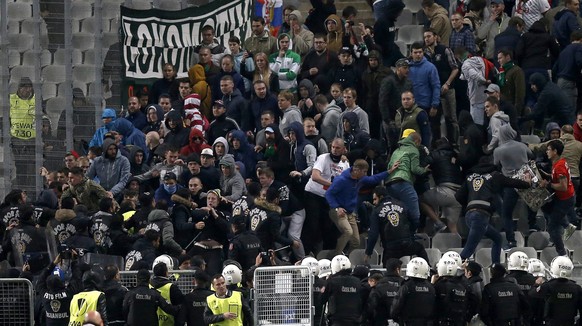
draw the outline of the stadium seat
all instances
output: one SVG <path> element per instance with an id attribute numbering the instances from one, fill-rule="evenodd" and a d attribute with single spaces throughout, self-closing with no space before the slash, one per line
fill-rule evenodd
<path id="1" fill-rule="evenodd" d="M 41 40 L 40 42 L 41 48 L 47 48 L 49 43 L 48 34 L 48 30 L 46 22 L 43 19 L 40 23 L 40 27 L 37 27 L 39 24 L 32 19 L 26 19 L 21 22 L 21 32 L 26 33 L 31 35 L 35 35 L 36 28 L 40 28 L 40 36 Z"/>
<path id="2" fill-rule="evenodd" d="M 80 23 L 81 23 L 80 31 L 84 33 L 95 33 L 99 32 L 97 30 L 96 21 L 95 17 L 84 18 Z M 101 29 L 104 33 L 105 32 L 109 31 L 110 20 L 103 17 L 102 22 Z"/>
<path id="3" fill-rule="evenodd" d="M 57 85 L 56 83 L 44 81 L 42 84 L 42 100 L 46 100 L 57 97 Z"/>
<path id="4" fill-rule="evenodd" d="M 8 55 L 8 67 L 11 68 L 18 66 L 21 64 L 21 56 L 19 51 L 10 49 Z"/>
<path id="5" fill-rule="evenodd" d="M 434 267 L 440 259 L 442 255 L 441 251 L 439 249 L 435 248 L 427 248 L 429 249 L 424 249 L 426 250 L 429 261 L 430 262 L 428 262 L 430 266 Z"/>
<path id="6" fill-rule="evenodd" d="M 32 17 L 32 7 L 30 3 L 18 2 L 7 2 L 7 16 L 10 20 L 21 21 L 28 18 Z"/>
<path id="7" fill-rule="evenodd" d="M 72 43 L 74 48 L 79 50 L 83 52 L 84 51 L 94 48 L 94 40 L 95 36 L 93 34 L 83 33 L 74 33 L 73 36 Z"/>
<path id="8" fill-rule="evenodd" d="M 416 241 L 422 244 L 424 248 L 429 248 L 431 247 L 430 242 L 431 244 L 430 237 L 425 233 L 418 233 L 414 235 L 417 238 Z"/>
<path id="9" fill-rule="evenodd" d="M 555 248 L 556 247 L 545 247 L 541 252 L 540 257 L 539 259 L 543 262 L 549 266 L 554 258 L 558 256 L 558 254 Z"/>
<path id="10" fill-rule="evenodd" d="M 120 26 L 120 23 L 119 18 L 112 18 L 110 22 L 110 27 L 109 31 L 111 32 L 115 32 L 117 33 Z"/>
<path id="11" fill-rule="evenodd" d="M 101 52 L 102 52 L 101 62 L 98 64 L 95 60 L 95 56 L 96 52 L 95 49 L 92 49 L 85 51 L 84 56 L 84 61 L 83 59 L 84 64 L 96 65 L 102 65 L 105 57 L 108 51 L 108 48 L 103 48 Z"/>
<path id="12" fill-rule="evenodd" d="M 23 60 L 22 64 L 25 65 L 34 66 L 39 57 L 39 55 L 32 50 L 30 50 L 23 53 Z M 52 62 L 52 54 L 47 50 L 42 50 L 40 56 L 40 61 L 41 67 L 45 67 L 51 64 Z"/>
<path id="13" fill-rule="evenodd" d="M 73 68 L 73 80 L 86 83 L 90 83 L 95 81 L 95 66 L 93 65 L 88 65 L 84 64 L 82 65 L 78 65 Z"/>
<path id="14" fill-rule="evenodd" d="M 536 249 L 532 247 L 513 247 L 515 248 L 511 248 L 507 254 L 507 258 L 508 257 L 513 253 L 517 251 L 519 251 L 523 252 L 530 258 L 536 258 L 538 257 Z"/>
<path id="15" fill-rule="evenodd" d="M 325 259 L 329 259 L 331 260 L 335 255 L 335 250 L 322 250 L 317 254 L 317 258 L 318 260 Z"/>
<path id="16" fill-rule="evenodd" d="M 408 0 L 404 2 L 405 4 L 405 9 L 407 9 L 414 13 L 415 13 L 422 9 L 421 3 L 422 5 L 422 0 Z"/>
<path id="17" fill-rule="evenodd" d="M 17 21 L 8 20 L 7 29 L 8 34 L 19 34 L 20 32 L 20 23 L 21 22 Z"/>
<path id="18" fill-rule="evenodd" d="M 572 256 L 572 261 L 575 263 L 582 264 L 582 250 L 574 250 Z"/>
<path id="19" fill-rule="evenodd" d="M 523 142 L 529 144 L 538 144 L 540 143 L 540 139 L 539 136 L 535 135 L 520 135 L 522 143 Z"/>
<path id="20" fill-rule="evenodd" d="M 399 47 L 402 54 L 406 57 L 408 56 L 408 48 L 407 44 L 402 41 L 395 41 L 395 44 Z"/>
<path id="21" fill-rule="evenodd" d="M 66 65 L 65 58 L 66 50 L 62 48 L 60 48 L 55 51 L 54 56 L 54 64 L 62 65 Z M 81 51 L 77 49 L 72 49 L 72 65 L 74 66 L 82 63 L 83 59 L 83 55 Z"/>
<path id="22" fill-rule="evenodd" d="M 117 43 L 121 40 L 120 39 L 119 35 L 116 30 L 115 32 L 107 32 L 103 34 L 103 45 L 105 49 L 107 49 L 112 45 Z"/>
<path id="23" fill-rule="evenodd" d="M 117 20 L 120 16 L 120 2 L 118 1 L 114 1 L 105 0 L 102 4 L 102 17 L 108 19 L 113 19 L 117 18 Z"/>
<path id="24" fill-rule="evenodd" d="M 411 256 L 404 256 L 400 258 L 400 260 L 402 263 L 403 268 L 405 268 L 405 267 L 411 259 Z"/>
<path id="25" fill-rule="evenodd" d="M 73 88 L 78 88 L 82 90 L 84 95 L 87 94 L 87 84 L 82 82 L 74 81 L 73 82 Z M 59 97 L 64 97 L 65 95 L 65 88 L 68 87 L 67 83 L 62 83 L 58 85 L 57 93 Z"/>
<path id="26" fill-rule="evenodd" d="M 569 250 L 574 251 L 582 251 L 582 231 L 580 230 L 576 230 L 569 239 L 564 242 L 565 245 Z"/>
<path id="27" fill-rule="evenodd" d="M 72 4 L 71 13 L 71 17 L 74 19 L 78 20 L 82 20 L 86 18 L 91 17 L 93 12 L 92 8 L 92 4 L 88 2 L 75 2 Z"/>
<path id="28" fill-rule="evenodd" d="M 27 34 L 21 33 L 19 34 L 9 34 L 8 37 L 8 48 L 11 49 L 16 50 L 22 53 L 30 49 L 32 49 L 34 41 L 34 38 L 32 34 Z"/>
<path id="29" fill-rule="evenodd" d="M 432 248 L 438 248 L 443 253 L 452 249 L 449 248 L 457 248 L 461 247 L 462 243 L 462 239 L 458 234 L 448 233 L 437 233 L 432 239 Z"/>
<path id="30" fill-rule="evenodd" d="M 412 11 L 408 10 L 409 9 L 404 9 L 401 14 L 397 19 L 396 23 L 395 24 L 396 27 L 401 27 L 407 25 L 413 25 L 414 23 L 414 19 Z"/>
<path id="31" fill-rule="evenodd" d="M 61 83 L 65 81 L 66 77 L 65 70 L 65 66 L 63 65 L 51 65 L 46 67 L 42 70 L 42 74 L 41 74 L 43 82 Z"/>
<path id="32" fill-rule="evenodd" d="M 489 248 L 481 248 L 475 252 L 475 262 L 479 263 L 481 266 L 486 267 L 490 266 L 492 263 L 491 253 L 491 249 Z"/>
<path id="33" fill-rule="evenodd" d="M 541 251 L 549 245 L 550 241 L 549 233 L 544 231 L 537 231 L 539 232 L 534 232 L 529 235 L 527 243 L 527 246 L 535 248 L 537 251 Z"/>
<path id="34" fill-rule="evenodd" d="M 397 40 L 405 43 L 406 44 L 411 44 L 417 41 L 423 41 L 423 33 L 424 27 L 420 25 L 407 25 L 399 28 L 397 35 Z"/>
<path id="35" fill-rule="evenodd" d="M 46 113 L 50 121 L 55 121 L 53 122 L 58 123 L 61 114 L 66 107 L 67 107 L 65 98 L 61 97 L 55 97 L 48 100 L 46 104 Z M 52 128 L 53 136 L 56 136 L 57 128 Z"/>
<path id="36" fill-rule="evenodd" d="M 160 1 L 159 4 L 158 9 L 166 10 L 170 11 L 174 11 L 181 10 L 181 2 L 179 1 Z"/>
<path id="37" fill-rule="evenodd" d="M 14 83 L 18 84 L 20 81 L 21 77 L 27 77 L 31 79 L 33 81 L 35 81 L 36 77 L 35 70 L 34 66 L 29 66 L 19 65 L 21 66 L 16 66 L 10 70 L 10 83 Z"/>
<path id="38" fill-rule="evenodd" d="M 152 9 L 152 4 L 150 0 L 131 0 L 131 4 L 132 5 L 128 6 L 134 9 L 143 10 Z"/>
<path id="39" fill-rule="evenodd" d="M 352 265 L 352 266 L 357 265 L 361 265 L 365 264 L 364 260 L 365 256 L 365 249 L 354 249 L 349 255 L 349 259 Z M 378 252 L 374 251 L 373 251 L 370 259 L 367 263 L 372 266 L 379 265 L 379 257 Z"/>

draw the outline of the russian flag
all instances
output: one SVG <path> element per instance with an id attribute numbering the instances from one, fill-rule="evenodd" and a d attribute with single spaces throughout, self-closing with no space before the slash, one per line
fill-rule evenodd
<path id="1" fill-rule="evenodd" d="M 254 15 L 259 17 L 263 17 L 272 35 L 276 36 L 281 25 L 283 21 L 283 0 L 255 0 Z"/>

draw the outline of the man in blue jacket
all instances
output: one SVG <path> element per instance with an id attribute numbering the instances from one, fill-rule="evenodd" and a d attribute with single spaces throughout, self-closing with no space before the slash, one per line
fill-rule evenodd
<path id="1" fill-rule="evenodd" d="M 382 172 L 371 176 L 367 176 L 369 165 L 365 160 L 359 159 L 354 162 L 354 166 L 346 170 L 340 175 L 334 178 L 332 183 L 327 191 L 325 196 L 330 208 L 329 214 L 330 218 L 340 231 L 341 234 L 337 241 L 336 250 L 336 254 L 341 254 L 349 241 L 349 248 L 348 252 L 358 248 L 360 243 L 358 226 L 356 221 L 357 213 L 357 202 L 359 189 L 364 186 L 369 187 L 375 186 L 388 177 L 390 172 L 398 167 L 398 163 L 395 163 L 391 170 Z"/>
<path id="2" fill-rule="evenodd" d="M 581 29 L 580 25 L 577 19 L 577 17 L 579 10 L 580 4 L 579 0 L 565 0 L 564 4 L 565 8 L 560 11 L 555 15 L 553 24 L 552 33 L 560 45 L 561 50 L 562 50 L 571 43 L 570 38 L 572 32 Z"/>

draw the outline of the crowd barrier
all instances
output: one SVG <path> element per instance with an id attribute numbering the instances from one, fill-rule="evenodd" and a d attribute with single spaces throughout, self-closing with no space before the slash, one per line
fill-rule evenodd
<path id="1" fill-rule="evenodd" d="M 0 325 L 15 325 L 13 326 L 24 325 L 28 326 L 34 324 L 34 295 L 32 283 L 28 279 L 14 278 L 4 278 L 0 280 Z"/>

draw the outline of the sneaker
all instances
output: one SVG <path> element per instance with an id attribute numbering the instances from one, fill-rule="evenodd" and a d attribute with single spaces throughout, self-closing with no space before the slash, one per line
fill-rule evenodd
<path id="1" fill-rule="evenodd" d="M 447 228 L 446 224 L 439 222 L 440 223 L 435 223 L 433 229 L 434 227 L 434 233 L 436 234 L 442 232 Z"/>
<path id="2" fill-rule="evenodd" d="M 516 242 L 508 242 L 503 248 L 503 249 L 505 252 L 509 252 L 511 249 L 517 247 Z"/>
<path id="3" fill-rule="evenodd" d="M 566 241 L 573 235 L 576 230 L 576 226 L 570 223 L 566 229 L 564 230 L 563 239 L 565 241 Z"/>

